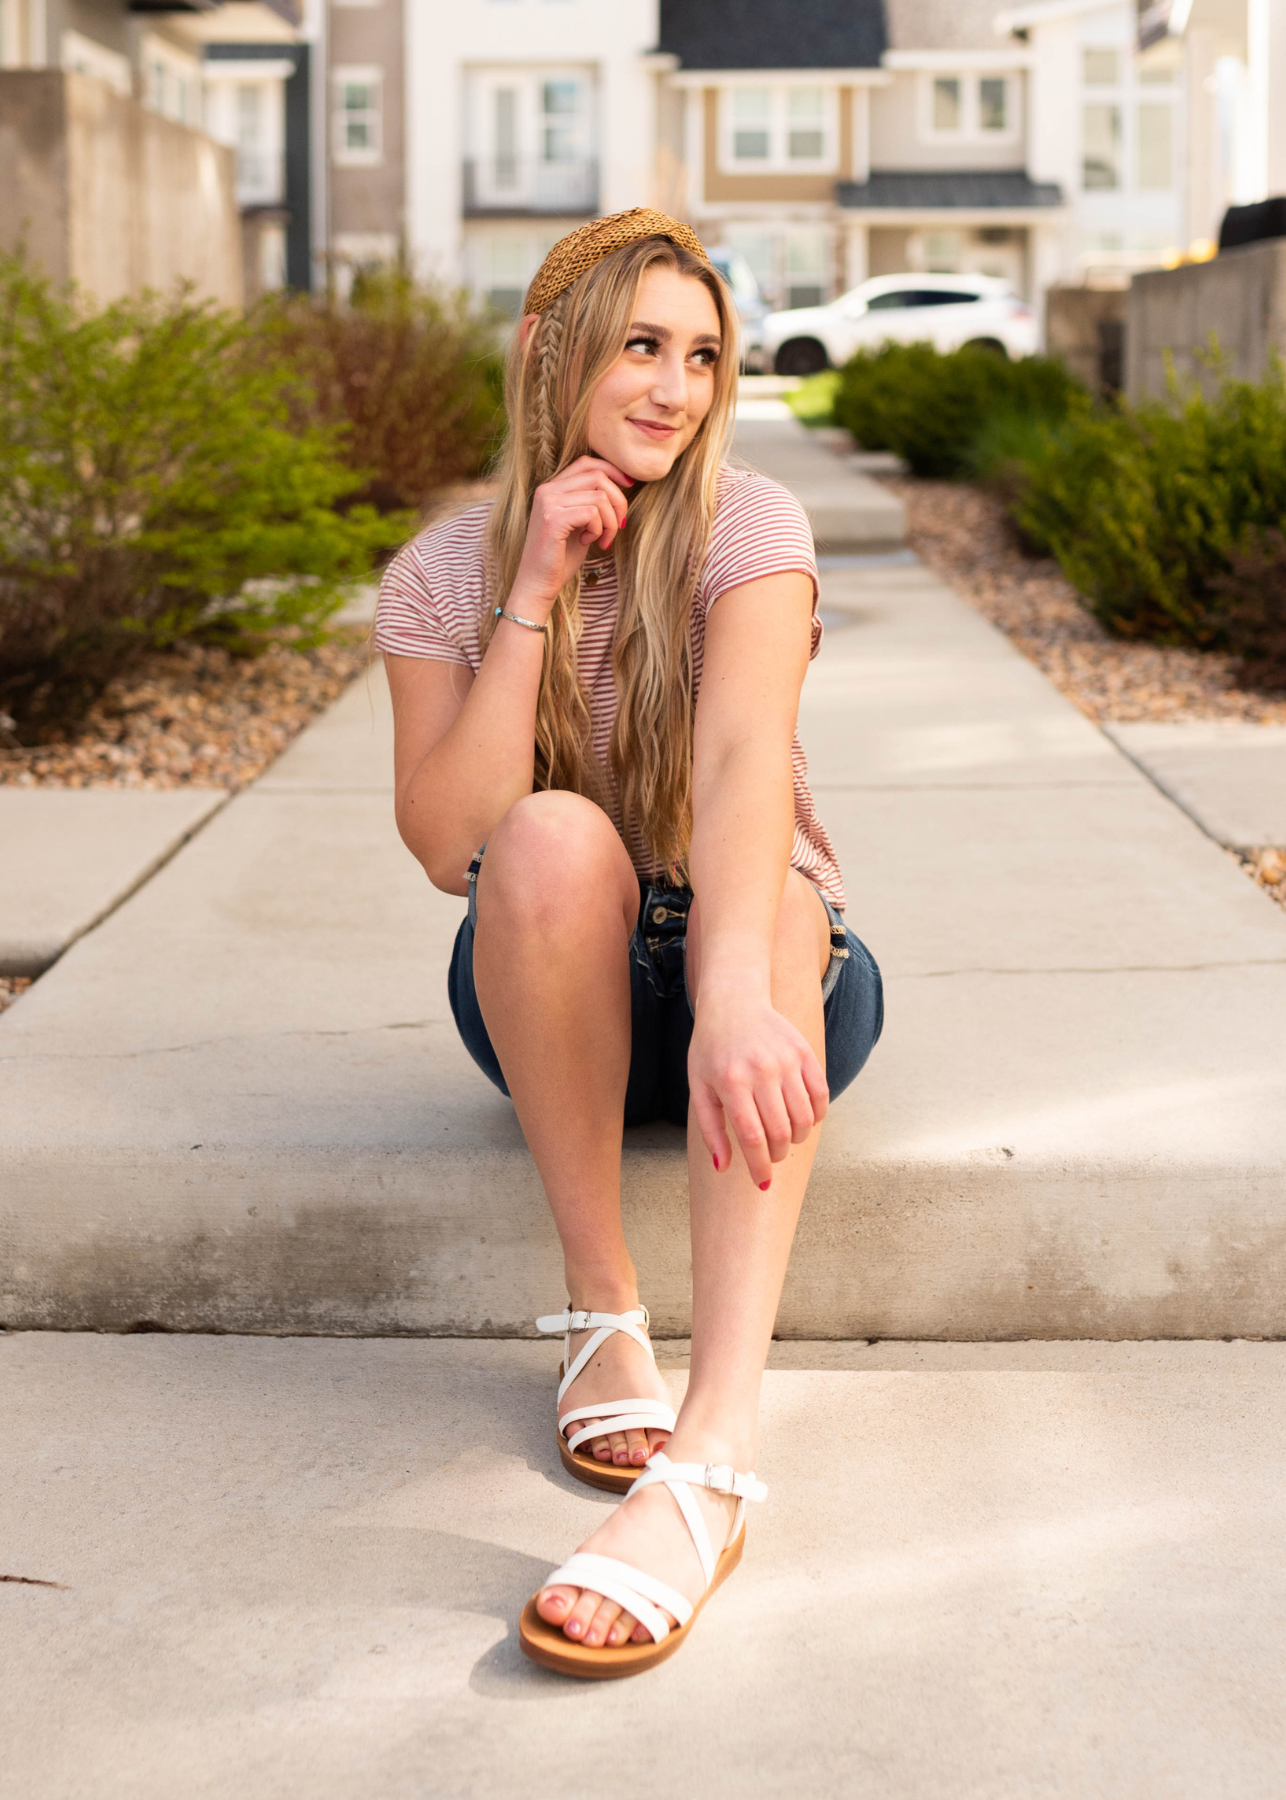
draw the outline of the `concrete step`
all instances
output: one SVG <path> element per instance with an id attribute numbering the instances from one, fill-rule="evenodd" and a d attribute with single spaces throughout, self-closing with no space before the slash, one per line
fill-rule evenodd
<path id="1" fill-rule="evenodd" d="M 1218 842 L 1239 850 L 1286 845 L 1286 726 L 1235 721 L 1175 721 L 1114 724 L 1106 728 L 1110 736 L 1161 788 Z"/>
<path id="2" fill-rule="evenodd" d="M 564 1477 L 553 1445 L 554 1345 L 41 1335 L 0 1336 L 5 1442 L 0 1508 L 3 1573 L 62 1584 L 1 1586 L 0 1687 L 6 1794 L 16 1799 L 364 1800 L 368 1796 L 538 1800 L 565 1792 L 575 1746 L 663 1745 L 682 1790 L 719 1800 L 851 1796 L 861 1800 L 1277 1799 L 1286 1788 L 1286 1618 L 1281 1571 L 1286 1345 L 979 1345 L 777 1346 L 798 1364 L 765 1375 L 758 1470 L 770 1494 L 749 1512 L 745 1558 L 673 1659 L 642 1679 L 570 1685 L 521 1659 L 514 1626 L 528 1595 L 606 1516 L 612 1501 Z"/>
<path id="3" fill-rule="evenodd" d="M 165 861 L 229 797 L 223 789 L 132 790 L 103 788 L 83 789 L 0 786 L 0 975 L 37 976 L 47 969 L 66 948 L 110 912 Z"/>
<path id="4" fill-rule="evenodd" d="M 882 551 L 904 544 L 906 535 L 905 509 L 899 499 L 814 440 L 808 430 L 788 415 L 783 402 L 760 402 L 753 413 L 744 406 L 739 412 L 734 445 L 738 458 L 791 488 L 809 515 L 819 554 L 847 554 Z M 765 408 L 780 406 L 784 418 L 764 417 Z"/>
<path id="5" fill-rule="evenodd" d="M 801 722 L 819 801 L 850 881 L 850 916 L 887 973 L 888 1025 L 871 1063 L 828 1122 L 781 1308 L 780 1332 L 793 1337 L 1189 1337 L 1286 1334 L 1286 1070 L 1279 1039 L 1286 994 L 1286 915 L 975 612 L 921 566 L 830 570 L 824 604 L 839 621 L 806 683 Z M 446 1002 L 445 967 L 463 903 L 434 893 L 398 842 L 391 821 L 387 693 L 377 674 L 355 688 L 159 873 L 0 1018 L 0 1323 L 113 1329 L 146 1320 L 179 1330 L 518 1333 L 563 1295 L 557 1242 L 512 1112 L 460 1048 Z M 627 1225 L 659 1334 L 687 1331 L 686 1179 L 680 1133 L 659 1125 L 628 1134 L 624 1159 Z"/>

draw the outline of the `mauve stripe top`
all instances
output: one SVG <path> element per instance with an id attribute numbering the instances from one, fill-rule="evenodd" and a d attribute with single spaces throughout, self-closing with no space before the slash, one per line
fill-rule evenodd
<path id="1" fill-rule="evenodd" d="M 384 653 L 437 659 L 479 670 L 481 662 L 480 630 L 487 601 L 482 539 L 490 505 L 484 503 L 419 534 L 391 561 L 382 580 L 376 623 L 376 642 Z M 816 607 L 817 569 L 810 526 L 801 505 L 787 489 L 756 472 L 725 468 L 720 476 L 715 517 L 694 600 L 691 621 L 694 683 L 701 680 L 706 615 L 720 595 L 753 579 L 793 570 L 806 572 L 812 579 Z M 618 591 L 614 560 L 610 556 L 596 565 L 597 581 L 581 588 L 582 633 L 578 647 L 578 669 L 590 697 L 594 746 L 615 799 L 608 754 L 617 701 L 611 660 Z M 805 757 L 796 734 L 792 751 L 795 822 L 791 861 L 839 909 L 846 903 L 836 855 L 809 792 Z M 653 875 L 640 843 L 630 852 L 640 875 Z M 813 611 L 811 656 L 820 648 L 822 624 Z M 614 823 L 622 827 L 617 804 Z"/>

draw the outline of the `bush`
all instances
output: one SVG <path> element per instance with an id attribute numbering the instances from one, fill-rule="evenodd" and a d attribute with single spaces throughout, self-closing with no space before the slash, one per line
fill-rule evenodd
<path id="1" fill-rule="evenodd" d="M 436 490 L 481 473 L 498 447 L 503 426 L 503 365 L 496 349 L 494 323 L 471 313 L 463 297 L 417 286 L 403 270 L 359 272 L 348 304 L 293 295 L 263 306 L 258 322 L 274 355 L 284 355 L 304 375 L 313 396 L 313 421 L 346 427 L 349 463 L 365 477 L 355 497 L 383 509 L 423 506 Z"/>
<path id="2" fill-rule="evenodd" d="M 1225 379 L 1212 400 L 1196 390 L 1132 408 L 1076 408 L 1029 458 L 1013 511 L 1021 531 L 1053 554 L 1105 626 L 1124 636 L 1238 648 L 1262 629 L 1251 622 L 1252 570 L 1286 520 L 1286 383 L 1280 364 L 1259 384 Z"/>
<path id="3" fill-rule="evenodd" d="M 404 536 L 410 521 L 381 519 L 369 506 L 335 510 L 359 486 L 330 428 L 290 429 L 292 384 L 241 319 L 189 301 L 127 300 L 88 315 L 14 260 L 0 260 L 0 706 L 28 741 L 78 715 L 112 678 L 148 648 L 197 634 L 242 647 L 258 634 L 290 626 L 299 642 L 313 642 L 352 578 L 368 574 L 378 555 Z"/>
<path id="4" fill-rule="evenodd" d="M 983 434 L 1007 418 L 1009 430 L 1058 423 L 1083 390 L 1060 361 L 1033 357 L 1014 362 L 994 350 L 972 347 L 944 355 L 926 344 L 889 344 L 877 350 L 860 352 L 842 369 L 833 415 L 866 450 L 890 450 L 903 457 L 915 475 L 947 479 L 986 471 L 987 463 L 978 461 Z"/>
<path id="5" fill-rule="evenodd" d="M 1238 653 L 1240 678 L 1246 686 L 1274 692 L 1286 691 L 1286 535 L 1278 528 L 1249 532 L 1240 548 L 1230 552 L 1228 573 L 1215 577 L 1211 584 L 1217 598 L 1212 611 L 1224 638 Z"/>

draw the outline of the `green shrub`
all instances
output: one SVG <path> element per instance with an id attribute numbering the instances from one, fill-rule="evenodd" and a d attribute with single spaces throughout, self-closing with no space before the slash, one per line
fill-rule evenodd
<path id="1" fill-rule="evenodd" d="M 993 350 L 971 347 L 944 355 L 926 344 L 889 344 L 877 350 L 860 352 L 842 369 L 833 415 L 866 450 L 891 450 L 904 458 L 915 475 L 948 479 L 981 471 L 976 450 L 981 434 L 1002 416 L 1012 422 L 1057 423 L 1083 390 L 1060 361 L 1035 357 L 1014 361 Z"/>
<path id="2" fill-rule="evenodd" d="M 1024 535 L 1050 551 L 1105 625 L 1121 635 L 1237 647 L 1239 626 L 1218 583 L 1231 572 L 1234 555 L 1250 555 L 1261 534 L 1286 524 L 1286 384 L 1280 364 L 1260 383 L 1226 380 L 1210 400 L 1196 390 L 1132 408 L 1076 408 L 1026 464 L 1013 515 Z"/>
<path id="3" fill-rule="evenodd" d="M 257 321 L 275 355 L 284 355 L 308 382 L 315 422 L 344 426 L 349 462 L 365 478 L 356 498 L 381 508 L 422 507 L 437 490 L 481 473 L 498 447 L 503 426 L 503 366 L 496 348 L 494 322 L 471 313 L 463 296 L 417 285 L 403 270 L 359 272 L 349 302 L 290 295 L 263 306 Z"/>
<path id="4" fill-rule="evenodd" d="M 1230 552 L 1228 573 L 1214 577 L 1211 585 L 1217 597 L 1211 611 L 1225 639 L 1239 653 L 1239 677 L 1245 685 L 1272 692 L 1286 691 L 1286 535 L 1279 529 L 1249 531 L 1240 547 Z"/>
<path id="5" fill-rule="evenodd" d="M 338 433 L 318 426 L 291 429 L 292 382 L 241 319 L 183 299 L 123 301 L 90 315 L 13 260 L 0 261 L 0 706 L 28 740 L 78 714 L 114 675 L 148 648 L 196 634 L 243 646 L 257 634 L 290 627 L 300 642 L 313 641 L 352 579 L 368 574 L 379 555 L 406 534 L 410 521 L 384 519 L 367 506 L 337 511 L 361 483 L 343 461 Z"/>
<path id="6" fill-rule="evenodd" d="M 801 422 L 810 427 L 830 426 L 835 423 L 834 414 L 835 397 L 840 383 L 840 374 L 836 370 L 828 369 L 803 378 L 797 388 L 785 395 L 786 404 Z"/>

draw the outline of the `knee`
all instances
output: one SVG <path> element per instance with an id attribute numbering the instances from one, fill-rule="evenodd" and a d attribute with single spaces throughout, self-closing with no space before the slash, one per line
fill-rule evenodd
<path id="1" fill-rule="evenodd" d="M 562 791 L 540 791 L 518 801 L 498 824 L 488 841 L 478 885 L 479 910 L 513 909 L 534 922 L 545 907 L 565 921 L 569 908 L 584 902 L 618 904 L 618 892 L 633 875 L 624 846 L 608 815 L 593 802 L 580 795 Z"/>

